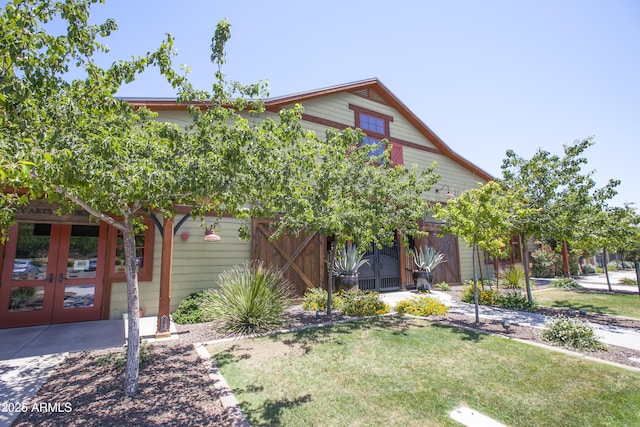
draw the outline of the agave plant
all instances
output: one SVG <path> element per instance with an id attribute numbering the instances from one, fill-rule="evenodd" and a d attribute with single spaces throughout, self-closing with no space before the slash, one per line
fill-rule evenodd
<path id="1" fill-rule="evenodd" d="M 426 245 L 420 248 L 414 248 L 413 254 L 414 260 L 417 270 L 421 271 L 425 271 L 430 273 L 440 264 L 444 261 L 444 255 L 438 252 L 433 248 Z"/>
<path id="2" fill-rule="evenodd" d="M 356 245 L 352 245 L 348 247 L 345 245 L 342 249 L 342 254 L 337 256 L 332 269 L 332 273 L 337 276 L 355 275 L 360 267 L 365 264 L 368 264 L 368 260 L 362 259 L 364 254 L 359 252 Z"/>

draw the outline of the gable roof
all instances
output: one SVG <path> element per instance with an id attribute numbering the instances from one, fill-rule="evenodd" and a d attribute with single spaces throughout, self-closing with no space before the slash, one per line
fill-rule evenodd
<path id="1" fill-rule="evenodd" d="M 404 104 L 384 85 L 376 78 L 354 82 L 283 96 L 268 99 L 264 102 L 267 109 L 273 111 L 295 103 L 304 104 L 305 101 L 344 92 L 362 94 L 367 91 L 370 98 L 382 102 L 398 111 L 404 117 L 437 148 L 438 153 L 449 158 L 483 179 L 489 181 L 495 178 L 490 174 L 455 152 L 449 147 L 417 116 Z"/>
<path id="2" fill-rule="evenodd" d="M 386 87 L 376 78 L 364 80 L 288 95 L 271 98 L 264 101 L 265 108 L 270 111 L 277 111 L 286 106 L 297 103 L 302 104 L 306 101 L 344 92 L 367 97 L 392 107 L 397 111 L 436 147 L 437 153 L 447 157 L 486 181 L 493 180 L 493 176 L 455 152 L 449 147 L 419 118 Z M 186 110 L 186 104 L 180 104 L 175 99 L 163 98 L 122 98 L 137 107 L 145 106 L 153 111 Z"/>

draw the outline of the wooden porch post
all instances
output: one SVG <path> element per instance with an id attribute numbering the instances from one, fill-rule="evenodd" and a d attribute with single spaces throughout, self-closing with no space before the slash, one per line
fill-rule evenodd
<path id="1" fill-rule="evenodd" d="M 170 305 L 171 287 L 172 265 L 173 242 L 174 238 L 174 217 L 165 217 L 164 220 L 162 238 L 162 247 L 160 280 L 159 301 L 159 307 L 157 321 L 157 327 L 156 338 L 165 338 L 171 336 L 170 327 Z"/>

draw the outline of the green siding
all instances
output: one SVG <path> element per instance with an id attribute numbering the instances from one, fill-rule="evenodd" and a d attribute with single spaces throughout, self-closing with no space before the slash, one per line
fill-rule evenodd
<path id="1" fill-rule="evenodd" d="M 171 312 L 175 310 L 182 299 L 193 292 L 214 287 L 219 273 L 234 265 L 249 261 L 251 249 L 250 240 L 241 240 L 238 231 L 240 223 L 236 220 L 231 218 L 224 218 L 220 221 L 218 234 L 223 238 L 220 242 L 204 242 L 204 231 L 199 220 L 187 220 L 181 227 L 174 240 L 172 284 L 171 293 Z M 158 310 L 160 271 L 162 239 L 157 229 L 154 244 L 154 264 L 152 282 L 139 282 L 140 296 L 140 305 L 146 315 L 156 315 Z M 127 310 L 126 289 L 126 283 L 114 283 L 111 291 L 110 319 L 120 319 Z M 186 240 L 181 237 L 185 232 L 190 235 Z M 178 223 L 182 216 L 178 216 L 174 222 Z"/>

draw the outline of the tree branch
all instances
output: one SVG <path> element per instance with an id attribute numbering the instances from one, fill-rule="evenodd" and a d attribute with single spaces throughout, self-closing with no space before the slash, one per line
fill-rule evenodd
<path id="1" fill-rule="evenodd" d="M 69 200 L 75 203 L 81 207 L 86 211 L 92 215 L 112 226 L 124 232 L 124 224 L 107 215 L 92 208 L 92 207 L 82 200 L 61 187 L 56 185 L 54 186 L 54 190 Z"/>

